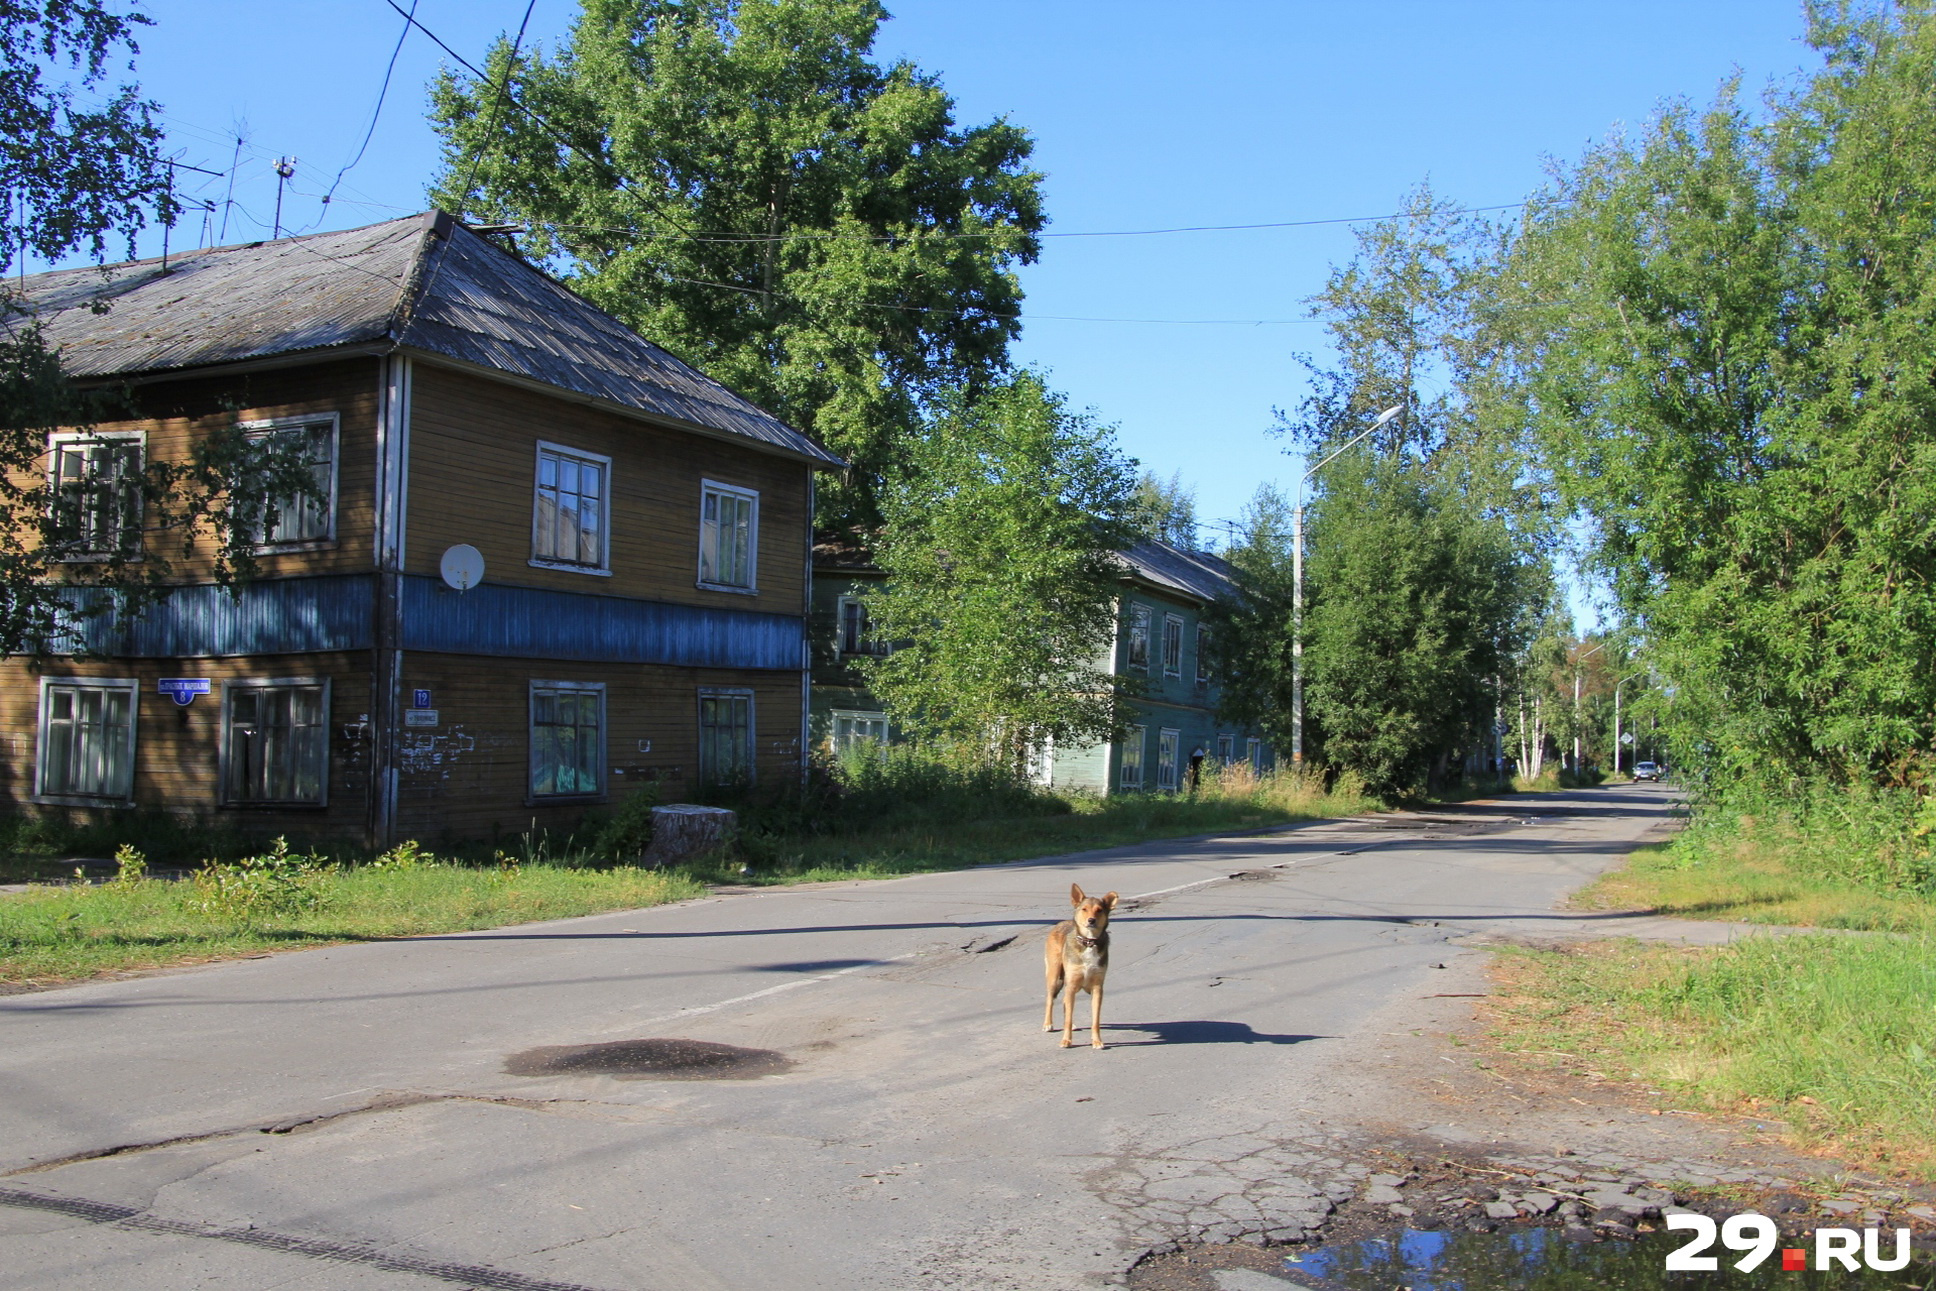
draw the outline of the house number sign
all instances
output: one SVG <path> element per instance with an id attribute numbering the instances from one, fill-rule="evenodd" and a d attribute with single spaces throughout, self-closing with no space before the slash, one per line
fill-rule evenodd
<path id="1" fill-rule="evenodd" d="M 157 681 L 157 692 L 170 697 L 176 705 L 185 707 L 191 705 L 197 695 L 211 694 L 211 681 L 206 678 L 162 678 Z"/>

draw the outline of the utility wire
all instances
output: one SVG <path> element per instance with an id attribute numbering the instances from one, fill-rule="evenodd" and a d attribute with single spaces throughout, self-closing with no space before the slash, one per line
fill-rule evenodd
<path id="1" fill-rule="evenodd" d="M 374 135 L 397 62 L 412 25 L 419 0 L 411 0 L 411 7 L 388 62 L 365 135 L 355 155 L 338 172 L 328 191 L 321 197 L 322 209 L 317 218 L 308 228 L 313 228 L 328 216 L 328 207 L 345 175 L 361 161 Z"/>
<path id="2" fill-rule="evenodd" d="M 457 192 L 467 199 L 484 156 L 489 149 L 504 103 L 508 97 L 509 88 L 522 42 L 535 5 L 535 0 L 529 0 L 516 37 L 512 44 L 504 75 L 493 103 L 491 115 L 483 135 L 473 156 L 463 185 Z M 412 7 L 413 15 L 417 0 L 413 0 Z"/>

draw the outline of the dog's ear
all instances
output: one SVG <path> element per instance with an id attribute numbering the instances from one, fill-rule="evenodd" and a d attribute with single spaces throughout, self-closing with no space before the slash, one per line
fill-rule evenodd
<path id="1" fill-rule="evenodd" d="M 1119 898 L 1118 893 L 1114 891 L 1109 891 L 1102 899 L 1108 909 L 1112 911 L 1115 909 Z"/>
<path id="2" fill-rule="evenodd" d="M 1072 906 L 1079 906 L 1086 899 L 1083 891 L 1078 884 L 1072 884 L 1070 897 Z"/>

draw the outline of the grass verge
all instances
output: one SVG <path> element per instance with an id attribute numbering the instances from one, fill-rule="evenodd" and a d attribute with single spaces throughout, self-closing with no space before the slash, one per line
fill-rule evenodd
<path id="1" fill-rule="evenodd" d="M 705 888 L 690 877 L 625 867 L 600 870 L 527 865 L 497 870 L 430 863 L 406 869 L 362 867 L 323 870 L 313 879 L 314 908 L 294 914 L 235 920 L 204 909 L 205 894 L 196 884 L 149 879 L 93 885 L 40 886 L 0 897 L 0 988 L 29 988 L 111 972 L 140 970 L 343 942 L 468 930 L 656 905 L 701 894 Z"/>
<path id="2" fill-rule="evenodd" d="M 1813 935 L 1754 937 L 1720 948 L 1687 949 L 1620 941 L 1558 950 L 1508 949 L 1494 962 L 1497 985 L 1488 1006 L 1494 1043 L 1531 1064 L 1564 1067 L 1589 1077 L 1642 1082 L 1679 1106 L 1783 1120 L 1797 1145 L 1936 1181 L 1936 946 L 1927 934 L 1902 936 Z"/>
<path id="3" fill-rule="evenodd" d="M 15 827 L 15 842 L 37 849 L 21 859 L 62 882 L 0 896 L 0 989 L 346 941 L 449 932 L 654 905 L 698 894 L 711 882 L 785 883 L 893 877 L 1196 834 L 1226 833 L 1376 809 L 1377 804 L 1348 785 L 1327 794 L 1316 777 L 1256 775 L 1243 766 L 1205 775 L 1197 793 L 1092 797 L 1052 794 L 988 767 L 957 767 L 906 755 L 861 760 L 811 793 L 741 799 L 741 837 L 729 851 L 662 874 L 617 861 L 637 857 L 649 837 L 651 798 L 634 797 L 567 837 L 525 836 L 518 854 L 484 866 L 437 859 L 412 842 L 378 859 L 340 848 L 275 847 L 252 858 L 241 840 L 210 836 L 194 882 L 142 878 L 141 862 L 159 851 L 173 866 L 196 864 L 186 823 L 163 818 L 113 821 L 118 838 L 36 822 Z M 106 853 L 111 842 L 133 859 L 127 877 L 106 883 L 68 883 L 56 857 L 63 843 Z"/>

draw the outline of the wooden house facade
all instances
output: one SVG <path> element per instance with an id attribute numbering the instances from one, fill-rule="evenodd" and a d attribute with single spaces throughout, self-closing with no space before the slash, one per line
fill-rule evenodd
<path id="1" fill-rule="evenodd" d="M 233 594 L 209 582 L 207 564 L 182 563 L 183 586 L 139 617 L 89 619 L 66 654 L 0 661 L 0 798 L 21 810 L 107 811 L 146 805 L 304 837 L 460 839 L 570 827 L 584 811 L 649 783 L 670 800 L 708 784 L 799 776 L 806 750 L 806 626 L 814 472 L 840 463 L 817 444 L 656 347 L 489 239 L 436 212 L 361 229 L 226 248 L 99 271 L 62 271 L 25 279 L 23 293 L 78 378 L 130 387 L 129 416 L 50 439 L 48 468 L 90 490 L 112 491 L 116 454 L 179 455 L 218 426 L 296 437 L 312 456 L 316 487 L 281 510 L 259 555 L 260 575 Z"/>
<path id="2" fill-rule="evenodd" d="M 1233 587 L 1231 567 L 1218 556 L 1145 539 L 1117 557 L 1123 577 L 1106 669 L 1133 682 L 1139 693 L 1131 702 L 1134 723 L 1125 739 L 1107 744 L 1043 747 L 1033 759 L 1033 776 L 1044 786 L 1103 795 L 1128 792 L 1176 792 L 1187 788 L 1192 756 L 1224 766 L 1244 761 L 1261 774 L 1275 764 L 1275 751 L 1259 732 L 1218 718 L 1220 688 L 1205 650 L 1204 610 Z M 812 612 L 813 667 L 810 730 L 814 747 L 834 752 L 872 741 L 897 741 L 898 733 L 880 702 L 867 689 L 856 664 L 886 649 L 868 630 L 866 596 L 887 577 L 853 541 L 825 536 L 815 549 Z"/>

